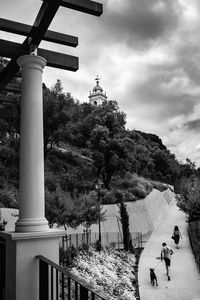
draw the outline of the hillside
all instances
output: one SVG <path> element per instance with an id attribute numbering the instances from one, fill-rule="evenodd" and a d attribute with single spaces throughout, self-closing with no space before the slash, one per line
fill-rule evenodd
<path id="1" fill-rule="evenodd" d="M 180 180 L 184 177 L 188 177 L 197 171 L 194 164 L 188 160 L 185 164 L 178 162 L 175 156 L 167 148 L 159 137 L 153 134 L 134 130 L 125 130 L 126 116 L 120 109 L 117 102 L 109 100 L 97 106 L 89 103 L 81 103 L 73 98 L 71 94 L 62 92 L 61 82 L 57 81 L 54 87 L 50 89 L 43 87 L 44 115 L 44 142 L 46 214 L 50 224 L 61 221 L 64 226 L 69 224 L 75 227 L 81 222 L 94 222 L 98 215 L 98 207 L 97 198 L 100 197 L 102 204 L 119 203 L 133 201 L 146 197 L 154 188 L 163 191 L 169 185 L 173 185 L 178 192 Z M 20 137 L 19 118 L 5 116 L 0 121 L 0 136 L 1 140 L 0 153 L 0 207 L 6 207 L 17 208 L 19 196 L 19 142 Z M 99 184 L 97 191 L 96 187 L 97 181 Z M 5 102 L 2 106 L 8 106 Z M 97 207 L 93 211 L 91 207 Z"/>

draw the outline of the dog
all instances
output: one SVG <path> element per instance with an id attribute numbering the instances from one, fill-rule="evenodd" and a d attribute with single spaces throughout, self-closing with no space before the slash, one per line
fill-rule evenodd
<path id="1" fill-rule="evenodd" d="M 155 283 L 158 287 L 157 278 L 157 277 L 155 273 L 153 268 L 150 268 L 150 277 L 151 283 L 154 287 Z"/>

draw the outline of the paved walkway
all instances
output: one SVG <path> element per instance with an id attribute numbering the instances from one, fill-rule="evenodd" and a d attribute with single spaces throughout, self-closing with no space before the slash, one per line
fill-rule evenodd
<path id="1" fill-rule="evenodd" d="M 145 248 L 142 253 L 139 264 L 139 270 L 138 275 L 140 295 L 141 300 L 200 300 L 200 274 L 196 265 L 190 245 L 187 229 L 187 224 L 185 221 L 185 215 L 181 212 L 179 210 L 174 201 L 173 201 L 167 213 L 163 218 L 163 221 L 153 233 L 150 238 Z M 165 264 L 155 257 L 160 257 L 160 251 L 163 242 L 165 242 L 174 250 L 174 254 L 172 256 L 170 272 L 171 281 L 168 281 L 166 275 Z M 173 241 L 171 238 L 175 224 L 179 227 L 183 237 L 180 241 L 180 249 L 176 249 Z M 155 272 L 158 280 L 158 287 L 150 285 L 149 267 L 155 268 Z"/>

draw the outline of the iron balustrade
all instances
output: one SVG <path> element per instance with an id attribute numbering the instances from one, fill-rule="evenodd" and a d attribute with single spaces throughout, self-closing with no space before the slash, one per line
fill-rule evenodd
<path id="1" fill-rule="evenodd" d="M 111 300 L 112 298 L 108 296 L 101 292 L 96 292 L 94 288 L 86 282 L 73 274 L 68 270 L 50 260 L 45 257 L 40 255 L 36 257 L 39 259 L 39 299 L 42 300 Z"/>

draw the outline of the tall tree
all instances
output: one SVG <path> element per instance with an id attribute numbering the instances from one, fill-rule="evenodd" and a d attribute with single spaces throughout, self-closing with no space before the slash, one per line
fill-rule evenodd
<path id="1" fill-rule="evenodd" d="M 93 125 L 94 126 L 91 132 L 91 135 L 88 141 L 88 145 L 92 152 L 92 156 L 95 166 L 97 170 L 97 177 L 101 176 L 105 186 L 108 189 L 110 189 L 111 180 L 114 174 L 121 174 L 125 172 L 130 169 L 131 165 L 130 160 L 130 151 L 133 146 L 133 142 L 126 136 L 125 125 L 125 114 L 122 112 L 120 112 L 116 101 L 106 101 L 101 105 L 97 106 L 92 112 L 90 116 L 86 119 L 90 118 Z"/>
<path id="2" fill-rule="evenodd" d="M 69 93 L 65 95 L 62 91 L 62 87 L 61 82 L 57 80 L 56 84 L 50 89 L 44 87 L 43 92 L 43 99 L 44 121 L 44 157 L 46 158 L 49 151 L 55 146 L 59 146 L 59 144 L 62 140 L 66 140 L 66 136 L 65 130 L 70 120 L 70 108 L 75 105 L 74 100 Z"/>

